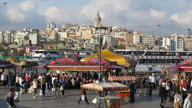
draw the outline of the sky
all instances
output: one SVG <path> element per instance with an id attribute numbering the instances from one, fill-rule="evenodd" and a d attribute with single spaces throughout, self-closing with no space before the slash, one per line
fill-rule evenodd
<path id="1" fill-rule="evenodd" d="M 146 33 L 157 35 L 170 35 L 175 33 L 182 34 L 186 34 L 187 27 L 192 29 L 192 0 L 0 0 L 0 30 L 19 30 L 25 28 L 31 28 L 46 29 L 46 25 L 51 21 L 57 24 L 58 27 L 61 27 L 61 25 L 67 23 L 83 25 L 94 25 L 93 20 L 95 16 L 98 10 L 102 19 L 102 25 L 116 25 L 125 27 L 129 30 L 133 30 L 142 31 Z M 4 5 L 5 1 L 8 4 Z"/>

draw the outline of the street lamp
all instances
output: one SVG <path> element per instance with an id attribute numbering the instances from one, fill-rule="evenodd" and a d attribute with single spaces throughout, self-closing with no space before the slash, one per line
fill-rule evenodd
<path id="1" fill-rule="evenodd" d="M 107 27 L 95 27 L 95 32 L 97 35 L 97 37 L 99 33 L 99 72 L 98 75 L 99 73 L 98 77 L 99 75 L 99 80 L 101 80 L 101 55 L 102 43 L 102 39 L 101 34 L 103 37 L 107 29 Z M 98 33 L 96 33 L 97 31 Z"/>

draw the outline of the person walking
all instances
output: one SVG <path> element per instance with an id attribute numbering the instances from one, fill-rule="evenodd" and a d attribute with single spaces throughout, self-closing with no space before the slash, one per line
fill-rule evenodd
<path id="1" fill-rule="evenodd" d="M 1 76 L 1 81 L 3 86 L 5 86 L 6 76 L 5 78 L 5 74 L 4 72 Z"/>
<path id="2" fill-rule="evenodd" d="M 89 103 L 87 98 L 85 89 L 81 87 L 81 95 L 78 100 L 77 103 L 78 104 L 82 101 L 80 100 L 85 100 L 85 101 L 87 104 L 88 106 Z M 83 82 L 80 82 L 81 85 L 83 85 Z"/>
<path id="3" fill-rule="evenodd" d="M 141 96 L 144 96 L 144 90 L 145 78 L 142 78 L 141 83 Z"/>
<path id="4" fill-rule="evenodd" d="M 187 96 L 187 92 L 186 94 L 187 89 L 185 80 L 183 80 L 183 82 L 181 84 L 181 88 L 182 96 L 182 100 L 186 100 L 185 99 Z"/>
<path id="5" fill-rule="evenodd" d="M 174 108 L 181 108 L 183 103 L 183 101 L 181 95 L 180 96 L 179 91 L 177 91 L 175 92 L 174 101 Z"/>
<path id="6" fill-rule="evenodd" d="M 22 75 L 20 75 L 19 78 L 19 84 L 22 85 L 23 85 L 24 81 Z M 23 88 L 20 88 L 20 94 L 23 94 Z"/>
<path id="7" fill-rule="evenodd" d="M 55 90 L 55 97 L 57 97 L 58 99 L 59 95 L 59 93 L 60 85 L 57 75 L 53 81 L 53 87 Z"/>
<path id="8" fill-rule="evenodd" d="M 159 95 L 161 98 L 161 105 L 160 103 L 161 108 L 164 108 L 164 106 L 167 100 L 167 96 L 166 83 L 164 82 L 163 81 L 162 86 L 161 85 L 159 91 Z"/>
<path id="9" fill-rule="evenodd" d="M 14 88 L 10 88 L 8 95 L 5 97 L 6 103 L 7 101 L 8 108 L 16 108 L 16 106 L 14 102 Z"/>
<path id="10" fill-rule="evenodd" d="M 60 82 L 60 90 L 62 93 L 62 98 L 64 98 L 65 88 L 66 83 L 66 79 L 63 77 Z"/>
<path id="11" fill-rule="evenodd" d="M 191 99 L 192 96 L 192 92 L 190 91 L 189 91 L 187 96 L 184 102 L 183 108 L 192 108 L 192 97 Z"/>
<path id="12" fill-rule="evenodd" d="M 150 78 L 153 89 L 156 90 L 156 80 L 154 74 L 151 74 L 153 75 L 148 78 Z"/>
<path id="13" fill-rule="evenodd" d="M 44 97 L 45 95 L 45 82 L 43 77 L 41 81 L 41 86 L 40 90 L 42 90 L 42 93 Z"/>
<path id="14" fill-rule="evenodd" d="M 51 78 L 48 72 L 46 76 L 45 75 L 46 88 L 46 92 L 48 92 L 48 89 L 51 89 L 51 83 L 50 85 Z"/>
<path id="15" fill-rule="evenodd" d="M 33 82 L 33 86 L 32 84 L 34 90 L 33 93 L 33 98 L 37 98 L 36 94 L 37 96 L 37 89 L 38 83 L 36 78 L 34 78 Z"/>
<path id="16" fill-rule="evenodd" d="M 18 79 L 15 84 L 15 97 L 14 98 L 15 102 L 19 102 L 19 94 L 20 88 L 23 88 L 19 83 Z"/>
<path id="17" fill-rule="evenodd" d="M 134 81 L 132 81 L 129 86 L 130 92 L 130 102 L 133 103 L 134 103 L 134 95 L 136 92 L 136 86 Z"/>

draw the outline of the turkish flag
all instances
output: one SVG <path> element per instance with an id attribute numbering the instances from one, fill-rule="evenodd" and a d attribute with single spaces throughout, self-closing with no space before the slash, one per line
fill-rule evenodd
<path id="1" fill-rule="evenodd" d="M 75 54 L 76 58 L 78 58 L 78 53 Z"/>

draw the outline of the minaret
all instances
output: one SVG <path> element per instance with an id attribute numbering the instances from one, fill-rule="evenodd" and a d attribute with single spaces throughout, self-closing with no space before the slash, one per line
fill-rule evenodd
<path id="1" fill-rule="evenodd" d="M 97 13 L 94 19 L 94 27 L 101 27 L 101 18 L 98 11 L 97 12 Z"/>

